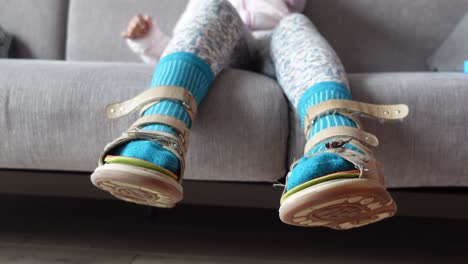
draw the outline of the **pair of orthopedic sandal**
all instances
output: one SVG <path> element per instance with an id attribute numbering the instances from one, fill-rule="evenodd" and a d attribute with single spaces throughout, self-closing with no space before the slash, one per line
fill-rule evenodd
<path id="1" fill-rule="evenodd" d="M 309 135 L 313 123 L 326 114 L 337 113 L 353 120 L 359 127 L 334 127 L 325 129 L 309 139 L 305 147 L 305 154 L 316 145 L 326 143 L 326 152 L 335 154 L 355 165 L 356 170 L 339 172 L 323 176 L 301 184 L 283 192 L 279 212 L 280 219 L 286 224 L 311 227 L 320 226 L 343 230 L 366 225 L 393 216 L 396 212 L 397 206 L 385 187 L 380 164 L 373 155 L 372 148 L 378 147 L 378 139 L 373 135 L 363 130 L 356 115 L 363 115 L 383 120 L 403 119 L 408 113 L 408 107 L 404 105 L 376 105 L 347 100 L 329 100 L 313 106 L 309 108 L 305 120 L 305 134 Z M 189 144 L 189 131 L 184 122 L 165 115 L 148 115 L 140 118 L 118 138 L 106 146 L 99 160 L 99 165 L 91 176 L 92 183 L 99 188 L 109 192 L 114 196 L 125 201 L 158 207 L 169 208 L 174 207 L 183 197 L 182 183 L 185 164 L 185 157 Z M 188 90 L 181 87 L 166 86 L 150 89 L 129 100 L 110 105 L 106 109 L 106 113 L 109 118 L 116 118 L 140 109 L 140 114 L 160 100 L 173 100 L 181 103 L 189 114 L 193 123 L 197 110 L 197 105 L 194 98 Z M 179 158 L 181 168 L 179 176 L 166 169 L 146 161 L 127 157 L 108 155 L 112 150 L 123 144 L 136 139 L 153 140 Z M 177 136 L 159 131 L 147 131 L 140 128 L 149 124 L 164 124 L 177 131 Z M 358 147 L 362 152 L 343 147 L 347 143 Z M 296 161 L 291 167 L 291 171 L 296 166 Z M 288 181 L 291 172 L 286 177 Z"/>

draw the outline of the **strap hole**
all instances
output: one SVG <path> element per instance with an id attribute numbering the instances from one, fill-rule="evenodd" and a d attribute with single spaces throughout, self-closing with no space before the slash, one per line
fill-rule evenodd
<path id="1" fill-rule="evenodd" d="M 400 110 L 396 110 L 395 112 L 396 114 L 400 114 L 402 112 Z"/>
<path id="2" fill-rule="evenodd" d="M 390 113 L 388 111 L 384 111 L 384 114 L 387 115 Z"/>
<path id="3" fill-rule="evenodd" d="M 124 111 L 124 107 L 122 105 L 119 109 L 120 111 Z"/>
<path id="4" fill-rule="evenodd" d="M 112 107 L 110 110 L 111 113 L 114 113 L 115 111 L 114 107 L 113 109 Z"/>

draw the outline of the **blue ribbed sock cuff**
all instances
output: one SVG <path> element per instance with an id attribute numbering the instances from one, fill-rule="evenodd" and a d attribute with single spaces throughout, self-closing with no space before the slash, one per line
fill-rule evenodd
<path id="1" fill-rule="evenodd" d="M 158 86 L 166 85 L 171 86 L 178 86 L 183 87 L 189 90 L 195 98 L 198 105 L 201 102 L 208 92 L 214 77 L 210 65 L 192 53 L 182 52 L 177 52 L 166 56 L 161 59 L 155 71 L 151 84 L 152 89 L 158 89 Z M 183 121 L 189 129 L 191 125 L 190 117 L 182 105 L 173 101 L 163 100 L 146 110 L 142 116 L 156 114 L 168 115 Z M 174 132 L 169 126 L 155 124 L 144 127 L 144 129 L 162 131 L 172 133 Z"/>
<path id="2" fill-rule="evenodd" d="M 162 58 L 155 70 L 151 83 L 151 87 L 163 85 L 180 86 L 188 89 L 196 99 L 197 104 L 199 104 L 208 92 L 209 88 L 215 77 L 209 64 L 194 54 L 185 52 L 176 52 Z"/>
<path id="3" fill-rule="evenodd" d="M 316 178 L 338 172 L 356 169 L 354 165 L 333 153 L 324 153 L 314 156 L 306 156 L 308 155 L 315 154 L 326 150 L 325 141 L 315 146 L 307 153 L 305 158 L 301 159 L 290 176 L 286 187 L 288 191 L 301 184 Z M 341 99 L 350 100 L 352 97 L 347 87 L 341 83 L 333 82 L 322 82 L 310 87 L 302 96 L 299 101 L 297 108 L 301 118 L 302 124 L 304 127 L 304 119 L 308 109 L 312 106 L 325 101 L 335 99 Z M 311 138 L 322 130 L 332 127 L 345 126 L 356 127 L 354 121 L 340 114 L 327 114 L 315 120 L 308 138 Z M 346 144 L 345 147 L 363 153 L 360 149 L 350 144 Z"/>
<path id="4" fill-rule="evenodd" d="M 209 65 L 201 59 L 191 53 L 181 52 L 177 52 L 162 58 L 155 71 L 150 89 L 162 89 L 158 87 L 163 85 L 184 87 L 190 91 L 195 98 L 198 105 L 206 95 L 213 80 L 214 76 Z M 178 159 L 174 154 L 163 148 L 160 144 L 145 140 L 136 140 L 130 142 L 115 150 L 115 154 L 144 160 L 165 168 L 176 174 L 180 174 L 180 164 Z M 143 114 L 143 116 L 155 114 L 170 116 L 183 121 L 189 129 L 191 126 L 190 117 L 182 105 L 178 102 L 167 100 L 163 100 L 148 108 Z M 153 124 L 143 127 L 144 130 L 159 131 L 175 134 L 172 128 L 166 125 Z"/>
<path id="5" fill-rule="evenodd" d="M 348 88 L 344 84 L 336 82 L 322 82 L 314 85 L 308 89 L 304 93 L 299 100 L 297 107 L 301 121 L 302 126 L 304 126 L 304 119 L 308 109 L 312 106 L 325 101 L 333 99 L 342 99 L 351 100 L 352 98 L 351 94 Z"/>
<path id="6" fill-rule="evenodd" d="M 346 86 L 340 83 L 334 82 L 323 82 L 314 85 L 305 92 L 299 100 L 298 109 L 301 118 L 302 126 L 304 126 L 304 119 L 308 109 L 312 106 L 325 101 L 335 99 L 344 99 L 348 100 L 352 99 L 351 94 Z M 328 114 L 317 119 L 311 129 L 309 136 L 309 139 L 322 130 L 331 127 L 342 126 L 357 127 L 357 125 L 350 119 L 339 114 Z M 315 153 L 324 150 L 325 146 L 321 144 L 312 149 L 310 153 Z"/>

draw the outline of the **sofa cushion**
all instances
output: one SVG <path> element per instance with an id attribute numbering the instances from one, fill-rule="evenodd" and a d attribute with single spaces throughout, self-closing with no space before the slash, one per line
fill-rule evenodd
<path id="1" fill-rule="evenodd" d="M 380 141 L 380 145 L 377 149 L 377 158 L 383 162 L 383 172 L 389 187 L 430 187 L 443 186 L 447 187 L 458 186 L 468 186 L 468 173 L 465 162 L 468 158 L 468 143 L 464 140 L 468 134 L 468 109 L 465 104 L 468 100 L 468 75 L 460 73 L 381 73 L 379 74 L 350 74 L 350 81 L 354 99 L 366 102 L 387 104 L 398 103 L 404 103 L 409 105 L 410 111 L 409 116 L 402 122 L 390 122 L 382 124 L 374 120 L 363 120 L 366 130 L 376 135 Z M 296 158 L 302 157 L 305 141 L 301 126 L 296 114 L 291 111 L 291 126 L 289 162 Z"/>
<path id="2" fill-rule="evenodd" d="M 126 28 L 128 23 L 133 16 L 138 13 L 142 13 L 151 15 L 162 29 L 167 33 L 171 33 L 172 29 L 185 7 L 187 0 L 141 0 L 137 1 L 131 0 L 70 0 L 68 32 L 67 39 L 67 51 L 66 56 L 67 60 L 90 61 L 105 61 L 138 62 L 142 61 L 130 51 L 125 42 L 120 36 L 120 32 Z"/>
<path id="3" fill-rule="evenodd" d="M 464 62 L 468 60 L 468 12 L 467 14 L 458 25 L 437 51 L 428 59 L 428 63 L 431 69 L 438 71 L 453 71 L 464 72 Z"/>
<path id="4" fill-rule="evenodd" d="M 0 168 L 72 171 L 92 171 L 96 167 L 98 158 L 105 145 L 123 132 L 138 117 L 134 115 L 115 120 L 105 120 L 104 107 L 110 103 L 127 99 L 146 89 L 151 79 L 152 67 L 139 64 L 59 62 L 41 61 L 0 60 L 0 128 Z M 218 78 L 209 94 L 200 106 L 198 115 L 191 134 L 191 143 L 187 158 L 187 169 L 186 178 L 199 180 L 272 182 L 285 175 L 285 166 L 287 150 L 288 121 L 286 100 L 281 90 L 273 80 L 257 74 L 236 70 L 226 70 Z"/>
<path id="5" fill-rule="evenodd" d="M 0 25 L 15 38 L 15 57 L 22 58 L 47 59 L 64 59 L 65 34 L 68 0 L 43 0 L 39 1 L 23 0 L 0 0 Z"/>

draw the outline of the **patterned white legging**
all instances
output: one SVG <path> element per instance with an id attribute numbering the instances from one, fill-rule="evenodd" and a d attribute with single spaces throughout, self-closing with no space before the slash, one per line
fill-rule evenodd
<path id="1" fill-rule="evenodd" d="M 280 85 L 294 107 L 296 107 L 299 99 L 307 89 L 320 82 L 337 82 L 349 87 L 344 68 L 335 52 L 307 17 L 301 14 L 292 14 L 284 18 L 271 33 L 255 38 L 247 29 L 234 7 L 227 0 L 208 0 L 202 1 L 193 14 L 180 18 L 185 22 L 179 23 L 174 32 L 173 37 L 164 52 L 163 56 L 176 52 L 188 52 L 196 55 L 207 62 L 215 75 L 228 66 L 232 66 L 253 69 L 277 79 Z"/>

